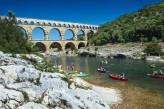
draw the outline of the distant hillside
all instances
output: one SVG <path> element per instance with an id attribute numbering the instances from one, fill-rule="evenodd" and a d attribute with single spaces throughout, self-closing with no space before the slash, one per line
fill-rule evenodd
<path id="1" fill-rule="evenodd" d="M 136 12 L 130 13 L 131 14 L 126 14 L 122 16 L 111 22 L 101 25 L 98 31 L 94 36 L 94 37 L 89 40 L 89 44 L 90 43 L 97 45 L 103 45 L 109 43 L 118 43 L 123 42 L 121 43 L 132 42 L 138 42 L 142 40 L 148 40 L 148 41 L 152 40 L 152 37 L 155 37 L 164 41 L 164 2 L 161 2 L 159 3 L 147 6 L 141 9 Z"/>

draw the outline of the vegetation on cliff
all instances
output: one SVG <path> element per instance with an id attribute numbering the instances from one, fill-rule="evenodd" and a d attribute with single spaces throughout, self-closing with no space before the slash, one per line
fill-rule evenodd
<path id="1" fill-rule="evenodd" d="M 100 27 L 98 31 L 94 36 L 94 37 L 89 40 L 89 43 L 96 45 L 103 45 L 109 43 L 121 43 L 134 42 L 147 41 L 151 41 L 154 36 L 157 40 L 163 40 L 164 42 L 164 2 L 161 2 L 159 3 L 147 6 L 141 9 L 136 12 L 130 13 L 131 14 L 126 14 L 122 16 L 111 22 L 105 23 L 107 24 L 100 25 Z"/>

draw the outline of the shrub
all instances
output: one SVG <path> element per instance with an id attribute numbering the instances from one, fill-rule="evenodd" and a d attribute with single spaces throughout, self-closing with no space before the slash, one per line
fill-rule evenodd
<path id="1" fill-rule="evenodd" d="M 153 37 L 152 41 L 146 45 L 146 47 L 144 51 L 148 54 L 153 55 L 158 55 L 162 54 L 162 50 L 161 45 L 160 46 L 156 38 Z"/>
<path id="2" fill-rule="evenodd" d="M 98 47 L 95 47 L 95 51 L 98 51 Z"/>
<path id="3" fill-rule="evenodd" d="M 67 78 L 65 77 L 61 77 L 61 81 L 62 80 L 68 83 L 68 88 L 70 88 L 71 83 L 72 85 L 72 81 L 71 81 Z"/>

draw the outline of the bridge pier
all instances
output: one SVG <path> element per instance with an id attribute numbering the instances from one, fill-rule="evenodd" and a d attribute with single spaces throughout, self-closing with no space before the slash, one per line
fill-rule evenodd
<path id="1" fill-rule="evenodd" d="M 73 40 L 77 41 L 78 40 L 77 37 L 77 33 L 73 38 Z"/>
<path id="2" fill-rule="evenodd" d="M 32 40 L 32 34 L 27 34 L 27 40 Z"/>
<path id="3" fill-rule="evenodd" d="M 49 34 L 45 34 L 44 39 L 45 40 L 49 40 Z"/>

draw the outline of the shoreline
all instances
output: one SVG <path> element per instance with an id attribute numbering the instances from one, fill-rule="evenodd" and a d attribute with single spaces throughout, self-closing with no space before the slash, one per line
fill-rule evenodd
<path id="1" fill-rule="evenodd" d="M 92 91 L 93 90 L 100 95 L 107 104 L 111 107 L 114 105 L 116 105 L 121 104 L 122 100 L 122 96 L 119 90 L 117 89 L 107 87 L 103 87 L 91 84 L 92 83 L 89 83 L 83 79 L 78 77 L 74 77 L 73 81 L 77 82 L 77 84 L 84 86 L 82 85 L 87 86 L 88 86 L 92 87 Z"/>
<path id="2" fill-rule="evenodd" d="M 164 56 L 150 56 L 145 53 L 144 54 L 145 45 L 144 45 L 141 43 L 128 43 L 126 44 L 109 44 L 105 46 L 90 46 L 78 49 L 77 51 L 71 51 L 66 53 L 65 51 L 56 52 L 52 52 L 42 53 L 45 57 L 46 55 L 53 56 L 80 56 L 93 57 L 110 58 L 128 58 L 138 60 L 155 61 L 164 62 Z M 162 51 L 164 51 L 164 44 L 161 43 Z"/>
<path id="3" fill-rule="evenodd" d="M 57 72 L 51 73 L 53 72 L 47 72 L 38 70 L 34 67 L 37 67 L 33 65 L 29 62 L 30 61 L 24 60 L 26 56 L 26 59 L 31 60 L 36 59 L 36 61 L 40 63 L 43 59 L 33 54 L 20 55 L 18 54 L 12 58 L 12 54 L 5 54 L 2 52 L 0 52 L 0 58 L 1 62 L 0 69 L 0 98 L 2 98 L 2 100 L 0 100 L 0 108 L 5 108 L 6 106 L 12 108 L 12 109 L 16 108 L 21 109 L 32 107 L 32 108 L 36 108 L 49 109 L 46 107 L 54 107 L 54 102 L 55 104 L 55 108 L 65 108 L 68 106 L 72 109 L 78 109 L 82 108 L 87 109 L 85 108 L 91 109 L 95 108 L 100 109 L 110 109 L 113 105 L 119 103 L 117 102 L 122 100 L 121 99 L 119 95 L 119 92 L 114 89 L 106 88 L 92 85 L 89 82 L 88 85 L 87 85 L 85 81 L 80 79 L 80 78 L 75 81 L 76 82 L 71 82 L 67 79 L 65 75 Z M 89 85 L 93 86 L 91 87 L 94 89 L 84 89 Z M 7 103 L 4 104 L 3 100 L 7 100 Z M 105 99 L 108 94 L 109 94 L 108 99 Z M 23 55 L 24 59 L 21 59 Z M 76 83 L 80 85 L 80 86 L 76 85 Z M 14 92 L 12 93 L 9 92 Z"/>

